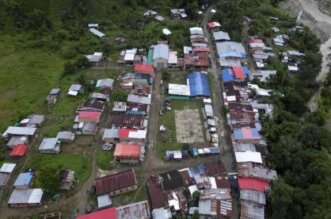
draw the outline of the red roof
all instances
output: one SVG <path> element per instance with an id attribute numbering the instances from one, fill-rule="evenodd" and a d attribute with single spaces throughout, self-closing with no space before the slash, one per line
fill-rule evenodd
<path id="1" fill-rule="evenodd" d="M 154 69 L 152 65 L 149 65 L 145 64 L 147 65 L 140 64 L 136 64 L 134 67 L 134 71 L 136 72 L 143 73 L 147 73 L 151 75 L 152 76 L 154 76 Z"/>
<path id="2" fill-rule="evenodd" d="M 116 208 L 112 207 L 114 208 L 109 208 L 102 210 L 97 211 L 89 214 L 81 215 L 77 216 L 76 219 L 117 219 Z"/>
<path id="3" fill-rule="evenodd" d="M 258 38 L 251 37 L 247 39 L 247 42 L 250 43 L 263 43 L 263 40 Z"/>
<path id="4" fill-rule="evenodd" d="M 208 28 L 213 28 L 220 27 L 221 26 L 219 22 L 209 22 L 208 24 Z"/>
<path id="5" fill-rule="evenodd" d="M 79 113 L 79 120 L 82 121 L 87 121 L 98 122 L 101 115 L 101 113 L 99 112 L 82 111 L 81 111 Z"/>
<path id="6" fill-rule="evenodd" d="M 141 151 L 141 145 L 137 144 L 120 143 L 116 145 L 114 153 L 114 157 L 129 158 L 139 159 Z"/>
<path id="7" fill-rule="evenodd" d="M 119 138 L 128 138 L 130 130 L 131 131 L 136 131 L 136 129 L 122 128 L 120 129 L 119 130 L 118 134 Z"/>
<path id="8" fill-rule="evenodd" d="M 236 79 L 245 79 L 245 76 L 243 70 L 240 66 L 236 66 L 232 68 Z"/>
<path id="9" fill-rule="evenodd" d="M 269 188 L 269 182 L 264 180 L 251 178 L 243 177 L 239 177 L 239 181 L 238 179 L 240 189 L 256 190 L 262 192 L 264 192 L 265 191 L 268 186 Z"/>
<path id="10" fill-rule="evenodd" d="M 99 178 L 96 179 L 96 194 L 99 195 L 105 194 L 127 188 L 137 185 L 134 169 L 130 169 L 124 171 L 118 172 L 114 174 L 106 176 Z"/>
<path id="11" fill-rule="evenodd" d="M 12 150 L 9 155 L 10 156 L 23 156 L 25 155 L 28 148 L 28 146 L 23 144 L 19 144 L 21 145 L 16 145 Z"/>

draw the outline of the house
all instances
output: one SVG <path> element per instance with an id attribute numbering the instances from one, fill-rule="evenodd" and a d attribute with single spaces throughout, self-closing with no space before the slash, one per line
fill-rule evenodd
<path id="1" fill-rule="evenodd" d="M 146 201 L 137 202 L 130 204 L 122 206 L 116 208 L 117 216 L 117 218 L 122 219 L 149 219 L 151 215 L 150 216 L 150 211 L 148 201 L 144 200 Z"/>
<path id="2" fill-rule="evenodd" d="M 156 209 L 153 209 L 152 212 L 152 218 L 155 219 L 171 219 L 172 217 L 172 215 L 170 209 L 160 208 Z"/>
<path id="3" fill-rule="evenodd" d="M 95 135 L 95 134 L 97 130 L 97 123 L 93 122 L 84 122 L 80 123 L 81 127 L 80 129 L 82 133 L 82 134 L 87 135 Z"/>
<path id="4" fill-rule="evenodd" d="M 10 196 L 9 200 L 8 201 L 8 207 L 15 208 L 33 207 L 37 207 L 41 206 L 42 202 L 43 194 L 43 190 L 39 188 L 35 188 L 37 189 L 26 189 L 24 190 L 14 189 Z"/>
<path id="5" fill-rule="evenodd" d="M 141 115 L 123 114 L 113 114 L 112 119 L 112 124 L 113 126 L 121 128 L 121 127 L 140 128 L 147 128 L 148 122 L 148 120 L 143 117 L 145 116 Z"/>
<path id="6" fill-rule="evenodd" d="M 89 28 L 89 32 L 90 32 L 94 35 L 100 38 L 102 38 L 106 36 L 105 34 L 95 28 Z"/>
<path id="7" fill-rule="evenodd" d="M 99 101 L 94 99 L 95 100 L 88 100 L 82 103 L 78 106 L 77 111 L 82 112 L 80 111 L 97 112 L 101 113 L 103 111 L 105 104 L 103 101 Z"/>
<path id="8" fill-rule="evenodd" d="M 114 80 L 110 78 L 106 78 L 104 79 L 99 79 L 96 84 L 96 88 L 100 88 L 100 89 L 104 88 L 108 88 L 113 89 Z"/>
<path id="9" fill-rule="evenodd" d="M 262 205 L 266 205 L 266 194 L 263 192 L 258 191 L 254 190 L 249 190 L 243 189 L 241 190 L 240 191 L 240 200 L 245 200 L 243 201 L 251 202 Z"/>
<path id="10" fill-rule="evenodd" d="M 208 22 L 207 27 L 208 25 L 208 29 L 214 31 L 214 30 L 218 30 L 221 26 L 222 25 L 218 22 L 214 21 L 212 22 Z"/>
<path id="11" fill-rule="evenodd" d="M 34 136 L 37 130 L 37 128 L 31 127 L 23 127 L 9 126 L 6 131 L 2 134 L 2 137 L 9 139 L 13 136 L 19 137 L 23 137 L 25 136 L 31 138 Z"/>
<path id="12" fill-rule="evenodd" d="M 118 136 L 119 129 L 114 127 L 110 128 L 112 129 L 106 129 L 105 128 L 104 133 L 102 138 L 103 142 L 108 143 L 114 143 L 118 141 L 119 141 Z"/>
<path id="13" fill-rule="evenodd" d="M 15 146 L 14 146 L 12 150 L 9 155 L 11 157 L 21 157 L 25 155 L 29 147 L 27 147 L 29 146 L 24 144 L 20 144 Z"/>
<path id="14" fill-rule="evenodd" d="M 83 89 L 82 85 L 78 84 L 72 84 L 69 89 L 68 94 L 68 95 L 73 96 L 77 96 L 79 94 L 83 93 Z"/>
<path id="15" fill-rule="evenodd" d="M 180 172 L 177 170 L 174 170 L 160 174 L 160 179 L 162 186 L 162 187 L 164 191 L 168 191 L 180 188 L 183 186 L 183 181 Z"/>
<path id="16" fill-rule="evenodd" d="M 250 218 L 259 219 L 265 219 L 265 209 L 263 205 L 261 205 L 251 202 L 244 201 L 240 201 L 241 209 L 241 219 L 252 219 Z"/>
<path id="17" fill-rule="evenodd" d="M 151 95 L 146 96 L 142 96 L 131 94 L 129 94 L 127 100 L 128 102 L 142 104 L 150 105 L 152 100 L 151 97 Z"/>
<path id="18" fill-rule="evenodd" d="M 222 69 L 221 72 L 222 75 L 221 75 L 224 82 L 235 81 L 243 81 L 247 79 L 249 75 L 249 69 L 246 67 L 237 66 L 233 66 L 231 67 L 227 67 Z"/>
<path id="19" fill-rule="evenodd" d="M 268 168 L 259 166 L 254 166 L 254 164 L 252 163 L 239 163 L 238 162 L 237 167 L 238 176 L 254 178 L 266 180 L 271 181 L 271 180 L 275 180 L 278 178 L 277 173 L 275 170 L 272 170 Z"/>
<path id="20" fill-rule="evenodd" d="M 106 94 L 98 92 L 94 92 L 90 94 L 90 97 L 92 100 L 93 101 L 108 102 L 109 100 L 109 95 L 108 93 Z"/>
<path id="21" fill-rule="evenodd" d="M 99 24 L 95 23 L 89 23 L 88 26 L 88 28 L 93 28 L 98 29 L 99 28 Z"/>
<path id="22" fill-rule="evenodd" d="M 6 186 L 16 166 L 16 164 L 14 163 L 3 163 L 0 169 L 0 188 Z"/>
<path id="23" fill-rule="evenodd" d="M 39 150 L 40 153 L 59 153 L 60 151 L 60 145 L 61 143 L 58 138 L 44 138 L 39 146 L 38 150 Z"/>
<path id="24" fill-rule="evenodd" d="M 269 187 L 269 182 L 265 180 L 259 179 L 250 178 L 246 177 L 239 177 L 238 182 L 240 190 L 252 190 L 256 191 L 265 192 Z"/>
<path id="25" fill-rule="evenodd" d="M 191 27 L 190 30 L 190 35 L 203 35 L 203 29 L 200 27 Z"/>
<path id="26" fill-rule="evenodd" d="M 98 65 L 101 61 L 102 63 L 103 57 L 103 53 L 101 52 L 95 52 L 92 54 L 85 55 L 85 56 L 89 62 L 93 65 Z"/>
<path id="27" fill-rule="evenodd" d="M 118 161 L 122 163 L 137 163 L 143 159 L 144 147 L 141 147 L 143 146 L 139 144 L 127 143 L 117 143 L 115 149 L 114 154 L 114 158 Z"/>
<path id="28" fill-rule="evenodd" d="M 51 90 L 46 98 L 47 103 L 50 104 L 55 104 L 57 102 L 57 98 L 60 92 L 60 88 L 55 88 L 51 89 Z"/>
<path id="29" fill-rule="evenodd" d="M 230 41 L 230 37 L 228 33 L 226 32 L 220 31 L 216 31 L 218 32 L 213 32 L 213 36 L 215 41 L 219 42 L 226 41 Z"/>
<path id="30" fill-rule="evenodd" d="M 230 66 L 240 66 L 241 62 L 245 62 L 247 57 L 247 55 L 246 51 L 244 47 L 241 43 L 230 41 L 227 41 L 223 42 L 216 42 L 217 53 L 218 53 L 220 65 L 223 67 Z"/>
<path id="31" fill-rule="evenodd" d="M 58 131 L 57 138 L 58 140 L 62 142 L 66 142 L 68 143 L 73 142 L 75 138 L 75 134 L 73 132 L 69 131 L 60 131 L 59 133 Z"/>
<path id="32" fill-rule="evenodd" d="M 260 152 L 246 151 L 244 152 L 235 152 L 235 156 L 237 164 L 238 163 L 245 163 L 250 162 L 262 164 L 263 163 L 262 159 L 261 154 Z"/>
<path id="33" fill-rule="evenodd" d="M 96 194 L 98 195 L 109 194 L 112 196 L 132 191 L 137 189 L 137 182 L 134 170 L 132 169 L 128 169 L 130 170 L 127 170 L 111 174 L 100 178 L 96 178 Z"/>
<path id="34" fill-rule="evenodd" d="M 28 189 L 32 181 L 34 174 L 33 172 L 23 172 L 25 173 L 20 173 L 16 179 L 13 186 L 14 186 L 15 189 Z"/>
<path id="35" fill-rule="evenodd" d="M 153 77 L 154 77 L 155 72 L 154 71 L 153 65 L 145 64 L 136 64 L 134 67 L 134 72 L 137 73 L 142 73 L 147 74 Z"/>
<path id="36" fill-rule="evenodd" d="M 75 171 L 74 171 L 70 169 L 67 169 L 60 171 L 60 183 L 61 181 L 60 188 L 62 190 L 70 190 L 72 187 L 75 181 Z"/>
<path id="37" fill-rule="evenodd" d="M 168 204 L 167 200 L 167 196 L 164 194 L 160 178 L 157 176 L 150 176 L 147 180 L 147 187 L 152 209 L 167 208 Z"/>
<path id="38" fill-rule="evenodd" d="M 186 15 L 185 9 L 170 9 L 170 14 L 172 18 L 177 19 L 183 19 L 187 18 L 187 13 Z"/>
<path id="39" fill-rule="evenodd" d="M 116 208 L 112 207 L 114 208 L 109 208 L 101 210 L 96 211 L 92 213 L 81 215 L 79 215 L 75 218 L 78 219 L 117 219 L 117 217 Z"/>
<path id="40" fill-rule="evenodd" d="M 149 113 L 150 107 L 150 106 L 146 104 L 132 103 L 131 104 L 130 102 L 126 104 L 127 107 L 126 114 L 133 115 L 147 115 Z"/>
<path id="41" fill-rule="evenodd" d="M 97 203 L 98 209 L 102 209 L 110 207 L 112 205 L 112 201 L 110 195 L 108 194 L 103 194 L 105 195 L 101 195 L 97 197 Z"/>
<path id="42" fill-rule="evenodd" d="M 28 144 L 29 142 L 29 140 L 27 136 L 12 136 L 9 140 L 6 145 L 7 145 L 7 147 L 11 149 L 17 145 Z"/>
<path id="43" fill-rule="evenodd" d="M 125 113 L 127 109 L 127 103 L 125 102 L 121 102 L 115 101 L 113 105 L 112 112 L 115 113 Z"/>
<path id="44" fill-rule="evenodd" d="M 257 128 L 240 127 L 242 128 L 237 128 L 233 129 L 233 140 L 237 142 L 247 143 L 254 142 L 258 142 L 262 138 Z"/>
<path id="45" fill-rule="evenodd" d="M 81 111 L 79 111 L 78 118 L 79 122 L 91 122 L 98 123 L 101 116 L 101 113 L 99 112 L 82 111 Z"/>
<path id="46" fill-rule="evenodd" d="M 159 70 L 163 69 L 168 67 L 169 53 L 169 46 L 164 44 L 159 44 L 154 46 L 153 61 L 153 66 Z"/>
<path id="47" fill-rule="evenodd" d="M 132 129 L 126 128 L 121 128 L 118 133 L 118 137 L 121 143 L 122 142 L 132 142 L 141 143 L 145 142 L 145 141 L 147 134 L 147 130 Z"/>

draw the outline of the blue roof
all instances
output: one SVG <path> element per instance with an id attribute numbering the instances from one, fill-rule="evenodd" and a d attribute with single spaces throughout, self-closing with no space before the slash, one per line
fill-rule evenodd
<path id="1" fill-rule="evenodd" d="M 209 149 L 212 154 L 219 154 L 220 152 L 220 148 L 218 147 L 210 147 Z"/>
<path id="2" fill-rule="evenodd" d="M 28 186 L 30 184 L 33 177 L 33 173 L 29 172 L 24 172 L 26 173 L 20 173 L 17 178 L 14 184 L 14 186 Z"/>
<path id="3" fill-rule="evenodd" d="M 188 78 L 189 82 L 190 90 L 191 97 L 202 96 L 206 97 L 210 97 L 210 90 L 209 86 L 208 75 L 204 73 L 198 72 L 193 72 L 188 74 Z"/>
<path id="4" fill-rule="evenodd" d="M 223 68 L 221 71 L 221 76 L 224 82 L 235 81 L 236 79 L 234 74 L 231 68 Z M 241 67 L 244 73 L 246 79 L 247 77 L 248 79 L 249 73 L 250 72 L 248 68 L 244 66 L 245 67 Z"/>
<path id="5" fill-rule="evenodd" d="M 204 164 L 200 164 L 199 166 L 195 167 L 189 167 L 189 172 L 191 176 L 202 174 L 204 174 L 206 172 L 206 168 L 205 168 Z"/>
<path id="6" fill-rule="evenodd" d="M 192 152 L 193 156 L 197 156 L 198 154 L 198 148 L 192 148 Z"/>
<path id="7" fill-rule="evenodd" d="M 245 52 L 231 51 L 232 50 L 228 51 L 225 51 L 219 52 L 219 56 L 222 58 L 225 57 L 223 58 L 230 57 L 241 58 L 245 58 L 247 55 L 247 53 Z"/>
<path id="8" fill-rule="evenodd" d="M 239 129 L 234 129 L 233 132 L 235 141 L 236 140 L 242 140 L 249 139 L 247 140 L 254 139 L 260 139 L 261 137 L 257 128 L 250 128 L 246 130 L 246 134 L 245 136 L 245 132 L 243 128 Z"/>

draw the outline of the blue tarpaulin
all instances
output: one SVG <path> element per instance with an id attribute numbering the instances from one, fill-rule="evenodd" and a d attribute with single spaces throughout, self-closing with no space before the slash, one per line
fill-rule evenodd
<path id="1" fill-rule="evenodd" d="M 188 78 L 189 82 L 190 90 L 191 97 L 196 97 L 200 96 L 205 97 L 210 97 L 210 90 L 208 78 L 208 75 L 204 73 L 198 72 L 193 72 L 188 74 Z"/>
<path id="2" fill-rule="evenodd" d="M 221 70 L 221 76 L 224 82 L 235 81 L 236 79 L 232 69 L 230 68 L 225 68 Z M 243 72 L 244 72 L 245 78 L 248 78 L 249 74 L 249 69 L 246 67 L 241 67 Z"/>

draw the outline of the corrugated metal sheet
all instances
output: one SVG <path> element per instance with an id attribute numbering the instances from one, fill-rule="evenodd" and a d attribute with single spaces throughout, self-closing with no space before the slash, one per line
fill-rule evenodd
<path id="1" fill-rule="evenodd" d="M 199 96 L 210 97 L 210 90 L 208 78 L 208 75 L 204 73 L 198 72 L 193 72 L 188 74 L 188 78 L 190 89 L 190 91 L 191 97 L 195 97 Z"/>

